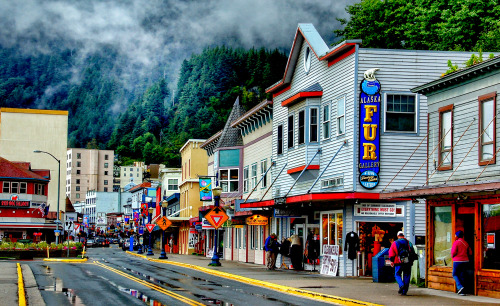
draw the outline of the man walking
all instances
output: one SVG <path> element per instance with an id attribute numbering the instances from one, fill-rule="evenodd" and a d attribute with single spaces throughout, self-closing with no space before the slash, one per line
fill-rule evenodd
<path id="1" fill-rule="evenodd" d="M 273 247 L 275 250 L 275 244 L 277 243 L 276 238 L 276 234 L 273 233 L 266 239 L 264 248 L 266 252 L 267 269 L 269 270 L 273 270 L 275 269 L 276 257 L 276 253 L 273 252 Z"/>
<path id="2" fill-rule="evenodd" d="M 460 230 L 455 233 L 457 238 L 452 246 L 451 253 L 452 258 L 453 262 L 453 270 L 452 275 L 455 281 L 457 290 L 457 294 L 464 296 L 465 295 L 464 291 L 465 271 L 468 266 L 469 260 L 468 256 L 473 254 L 468 244 L 464 239 L 464 232 Z"/>
<path id="3" fill-rule="evenodd" d="M 414 256 L 414 252 L 412 244 L 404 237 L 404 233 L 400 230 L 397 235 L 398 239 L 393 242 L 389 250 L 389 255 L 391 262 L 391 267 L 395 267 L 395 278 L 399 286 L 398 293 L 402 295 L 407 295 L 408 290 L 410 281 L 411 273 L 411 267 L 413 262 Z"/>

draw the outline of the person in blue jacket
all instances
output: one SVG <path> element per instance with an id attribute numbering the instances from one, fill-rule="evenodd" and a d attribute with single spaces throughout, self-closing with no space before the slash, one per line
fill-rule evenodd
<path id="1" fill-rule="evenodd" d="M 268 237 L 267 238 L 265 242 L 264 248 L 266 252 L 266 259 L 267 269 L 270 270 L 274 270 L 276 261 L 277 252 L 273 252 L 276 250 L 277 241 L 277 238 L 275 232 Z"/>

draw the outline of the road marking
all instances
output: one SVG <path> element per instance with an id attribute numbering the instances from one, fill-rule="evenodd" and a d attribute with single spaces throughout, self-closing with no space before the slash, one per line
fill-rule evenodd
<path id="1" fill-rule="evenodd" d="M 18 294 L 19 306 L 25 306 L 27 305 L 26 300 L 24 284 L 22 271 L 21 267 L 19 263 L 17 263 L 18 281 Z"/>
<path id="2" fill-rule="evenodd" d="M 232 280 L 235 280 L 240 282 L 270 289 L 297 296 L 300 296 L 315 300 L 319 300 L 325 302 L 343 305 L 358 306 L 362 305 L 381 306 L 378 304 L 352 299 L 320 293 L 312 291 L 291 287 L 280 285 L 273 283 L 254 279 L 242 276 L 207 268 L 195 265 L 177 262 L 160 260 L 149 258 L 143 255 L 139 255 L 127 251 L 128 254 L 143 258 L 149 261 L 173 265 L 191 269 Z"/>
<path id="3" fill-rule="evenodd" d="M 204 306 L 204 304 L 198 302 L 176 293 L 168 290 L 162 287 L 155 284 L 150 283 L 134 276 L 127 274 L 127 273 L 110 267 L 97 261 L 93 261 L 93 264 L 110 271 L 118 274 L 124 277 L 143 285 L 147 287 L 162 293 L 176 299 L 189 305 L 198 306 Z"/>

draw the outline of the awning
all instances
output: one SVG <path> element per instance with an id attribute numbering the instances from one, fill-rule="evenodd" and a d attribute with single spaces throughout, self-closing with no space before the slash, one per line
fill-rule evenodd
<path id="1" fill-rule="evenodd" d="M 173 221 L 171 222 L 178 221 L 188 221 L 192 218 L 188 217 L 167 217 L 169 221 Z"/>
<path id="2" fill-rule="evenodd" d="M 44 223 L 36 223 L 16 222 L 0 222 L 0 228 L 4 229 L 5 228 L 12 228 L 21 229 L 25 228 L 26 229 L 30 228 L 37 229 L 56 229 L 56 224 Z"/>

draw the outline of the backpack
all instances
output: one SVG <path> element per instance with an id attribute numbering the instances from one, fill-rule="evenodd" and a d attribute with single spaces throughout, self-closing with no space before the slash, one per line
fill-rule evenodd
<path id="1" fill-rule="evenodd" d="M 413 261 L 412 257 L 410 255 L 410 245 L 408 241 L 406 240 L 403 242 L 398 240 L 396 244 L 398 252 L 398 256 L 400 263 L 405 264 L 410 263 Z"/>

